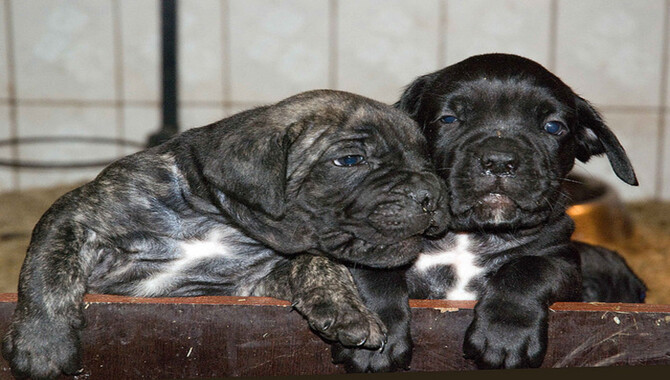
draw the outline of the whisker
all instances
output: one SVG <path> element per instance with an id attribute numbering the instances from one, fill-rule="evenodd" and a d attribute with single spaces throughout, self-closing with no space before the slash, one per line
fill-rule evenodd
<path id="1" fill-rule="evenodd" d="M 549 205 L 549 207 L 553 214 L 555 211 L 555 205 L 556 205 L 555 203 L 550 201 L 548 198 L 544 197 L 546 200 L 546 201 Z"/>
<path id="2" fill-rule="evenodd" d="M 555 179 L 565 182 L 567 182 L 579 184 L 584 184 L 584 181 L 576 180 L 571 178 L 565 177 L 562 178 L 558 177 Z"/>
<path id="3" fill-rule="evenodd" d="M 574 201 L 574 199 L 571 194 L 566 192 L 562 191 L 559 190 L 559 195 L 561 195 L 567 199 L 569 203 Z"/>

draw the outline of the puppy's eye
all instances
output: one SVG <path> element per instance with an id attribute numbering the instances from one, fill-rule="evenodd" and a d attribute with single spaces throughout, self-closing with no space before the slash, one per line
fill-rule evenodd
<path id="1" fill-rule="evenodd" d="M 559 136 L 564 134 L 567 130 L 567 128 L 564 123 L 563 123 L 559 121 L 550 121 L 546 123 L 545 123 L 543 128 L 547 132 L 553 135 Z"/>
<path id="2" fill-rule="evenodd" d="M 345 167 L 349 167 L 364 164 L 366 163 L 365 158 L 364 156 L 360 155 L 347 155 L 333 160 L 333 162 L 336 166 Z"/>
<path id="3" fill-rule="evenodd" d="M 458 118 L 452 115 L 445 115 L 447 116 L 443 116 L 438 120 L 441 122 L 445 124 L 452 124 L 457 122 L 458 120 Z"/>

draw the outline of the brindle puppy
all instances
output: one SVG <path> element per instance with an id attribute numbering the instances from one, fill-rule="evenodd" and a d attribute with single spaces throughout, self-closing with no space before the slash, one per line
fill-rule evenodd
<path id="1" fill-rule="evenodd" d="M 362 346 L 366 355 L 343 360 L 350 370 L 389 370 L 406 366 L 411 356 L 407 292 L 401 271 L 368 268 L 394 268 L 410 263 L 422 249 L 422 233 L 438 234 L 447 224 L 445 185 L 432 173 L 425 142 L 414 122 L 399 110 L 356 95 L 333 91 L 314 91 L 294 96 L 274 105 L 250 110 L 201 128 L 189 130 L 161 145 L 124 158 L 108 166 L 95 180 L 61 197 L 44 215 L 35 228 L 20 277 L 18 304 L 1 350 L 17 376 L 51 378 L 80 370 L 80 332 L 83 326 L 82 298 L 86 292 L 141 296 L 256 295 L 289 298 L 319 334 L 344 346 Z M 330 260 L 357 267 L 351 276 L 346 268 L 327 265 Z M 355 281 L 371 312 L 365 308 L 352 285 Z M 381 291 L 375 281 L 389 279 Z M 383 289 L 393 296 L 386 298 L 378 296 Z M 372 351 L 387 344 L 383 351 Z"/>

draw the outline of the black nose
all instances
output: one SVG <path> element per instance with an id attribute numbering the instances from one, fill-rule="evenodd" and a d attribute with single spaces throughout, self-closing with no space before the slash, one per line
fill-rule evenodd
<path id="1" fill-rule="evenodd" d="M 415 189 L 408 194 L 410 198 L 416 202 L 421 205 L 423 212 L 431 212 L 435 210 L 436 204 L 435 200 L 436 196 L 434 195 L 435 190 L 421 189 Z"/>
<path id="2" fill-rule="evenodd" d="M 409 198 L 419 205 L 424 214 L 430 216 L 430 226 L 423 232 L 429 236 L 440 236 L 447 228 L 449 223 L 447 193 L 446 188 L 443 181 L 435 175 L 431 174 L 423 176 L 423 182 L 406 193 Z"/>
<path id="3" fill-rule="evenodd" d="M 494 150 L 488 150 L 481 155 L 480 160 L 481 165 L 486 174 L 502 176 L 507 175 L 513 175 L 518 167 L 519 160 L 517 155 L 513 152 Z"/>
<path id="4" fill-rule="evenodd" d="M 409 198 L 414 203 L 419 206 L 424 213 L 432 213 L 441 207 L 441 203 L 443 203 L 446 196 L 446 188 L 443 181 L 432 172 L 427 171 L 422 173 L 410 172 L 406 172 L 406 177 L 402 180 L 399 189 L 399 193 Z"/>

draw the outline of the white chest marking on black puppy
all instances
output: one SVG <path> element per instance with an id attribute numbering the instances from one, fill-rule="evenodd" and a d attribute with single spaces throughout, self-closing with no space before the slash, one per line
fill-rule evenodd
<path id="1" fill-rule="evenodd" d="M 234 254 L 230 248 L 223 243 L 226 238 L 225 230 L 212 230 L 204 238 L 188 240 L 178 243 L 178 249 L 180 250 L 181 256 L 173 261 L 166 267 L 140 283 L 137 288 L 137 292 L 144 296 L 159 296 L 171 290 L 175 280 L 182 273 L 195 265 L 201 263 L 203 259 L 219 257 L 222 258 L 233 258 Z"/>
<path id="2" fill-rule="evenodd" d="M 476 265 L 475 262 L 476 257 L 470 249 L 471 242 L 468 234 L 459 234 L 456 238 L 456 245 L 448 250 L 442 252 L 428 253 L 421 254 L 414 265 L 415 269 L 419 271 L 424 271 L 434 266 L 451 266 L 455 277 L 453 286 L 445 293 L 444 298 L 450 300 L 476 300 L 477 294 L 466 289 L 471 280 L 481 275 L 484 269 Z"/>

